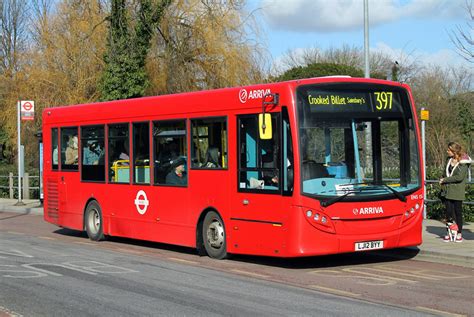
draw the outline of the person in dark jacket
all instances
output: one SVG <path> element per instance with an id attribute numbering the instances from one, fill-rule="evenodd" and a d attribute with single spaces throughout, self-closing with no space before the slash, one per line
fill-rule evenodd
<path id="1" fill-rule="evenodd" d="M 185 169 L 185 165 L 186 161 L 182 158 L 177 158 L 171 161 L 171 166 L 172 170 L 170 171 L 166 177 L 166 184 L 171 185 L 186 186 L 187 184 L 187 177 Z"/>
<path id="2" fill-rule="evenodd" d="M 466 154 L 461 145 L 455 142 L 449 142 L 447 152 L 448 155 L 446 167 L 443 173 L 443 178 L 440 179 L 442 199 L 445 205 L 446 218 L 449 224 L 453 219 L 457 227 L 457 233 L 455 241 L 460 242 L 464 241 L 461 234 L 463 225 L 462 210 L 462 201 L 465 200 L 465 193 L 467 177 L 470 166 L 472 162 L 471 158 Z M 444 237 L 444 241 L 450 241 L 449 235 Z"/>

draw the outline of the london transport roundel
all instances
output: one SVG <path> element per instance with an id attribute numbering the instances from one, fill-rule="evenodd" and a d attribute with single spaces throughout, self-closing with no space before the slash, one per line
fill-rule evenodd
<path id="1" fill-rule="evenodd" d="M 137 194 L 134 203 L 137 209 L 138 213 L 142 214 L 141 215 L 145 214 L 149 205 L 149 201 L 147 198 L 145 191 L 141 190 L 137 192 Z"/>
<path id="2" fill-rule="evenodd" d="M 239 99 L 241 103 L 245 103 L 247 100 L 248 94 L 246 89 L 241 89 L 239 92 Z"/>

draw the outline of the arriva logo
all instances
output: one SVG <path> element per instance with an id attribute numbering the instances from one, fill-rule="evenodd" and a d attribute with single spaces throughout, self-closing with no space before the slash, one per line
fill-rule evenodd
<path id="1" fill-rule="evenodd" d="M 241 89 L 239 92 L 239 99 L 241 103 L 246 103 L 248 99 L 249 100 L 252 99 L 263 98 L 266 94 L 270 94 L 272 90 L 268 89 L 259 89 L 247 91 L 246 89 Z"/>
<path id="2" fill-rule="evenodd" d="M 353 211 L 354 215 L 368 215 L 379 214 L 383 214 L 384 212 L 382 207 L 363 207 L 359 209 L 358 208 L 354 208 Z"/>

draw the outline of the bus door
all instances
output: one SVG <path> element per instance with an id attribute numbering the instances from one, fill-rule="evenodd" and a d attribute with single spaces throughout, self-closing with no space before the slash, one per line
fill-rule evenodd
<path id="1" fill-rule="evenodd" d="M 287 145 L 290 141 L 286 132 L 281 134 L 281 113 L 271 113 L 272 133 L 271 138 L 260 139 L 258 114 L 250 115 L 243 115 L 238 117 L 238 171 L 237 195 L 233 195 L 231 214 L 231 225 L 228 230 L 231 242 L 228 248 L 230 252 L 234 250 L 247 253 L 258 253 L 270 255 L 276 255 L 281 252 L 284 247 L 284 234 L 286 221 L 288 217 L 287 208 L 283 208 L 283 195 L 284 189 L 288 189 L 288 173 L 290 162 L 287 158 L 283 159 L 282 153 L 288 154 L 289 150 Z M 283 138 L 287 142 L 281 142 Z"/>
<path id="2" fill-rule="evenodd" d="M 65 127 L 60 129 L 60 148 L 59 152 L 60 166 L 61 173 L 59 179 L 59 198 L 61 214 L 61 223 L 70 227 L 82 227 L 82 206 L 79 205 L 79 200 L 80 194 L 76 187 L 80 183 L 79 166 L 79 142 L 78 127 Z"/>

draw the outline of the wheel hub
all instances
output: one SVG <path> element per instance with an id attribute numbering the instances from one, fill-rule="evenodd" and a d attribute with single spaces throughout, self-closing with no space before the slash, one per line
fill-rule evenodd
<path id="1" fill-rule="evenodd" d="M 223 245 L 224 241 L 224 229 L 222 225 L 219 221 L 215 220 L 209 225 L 209 226 L 207 230 L 207 239 L 210 245 L 215 248 L 219 248 Z"/>

